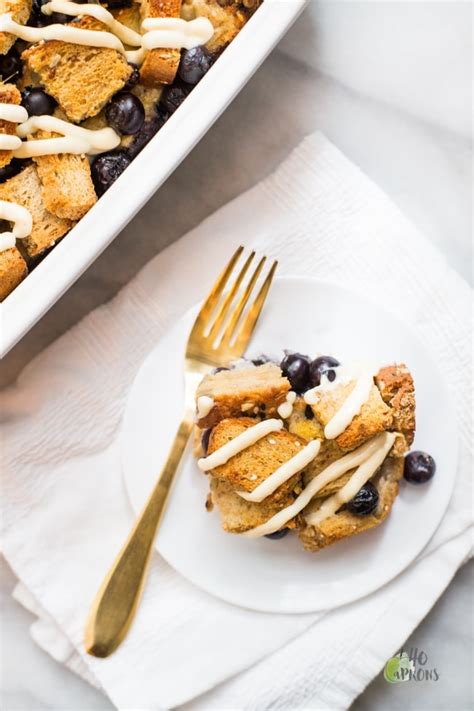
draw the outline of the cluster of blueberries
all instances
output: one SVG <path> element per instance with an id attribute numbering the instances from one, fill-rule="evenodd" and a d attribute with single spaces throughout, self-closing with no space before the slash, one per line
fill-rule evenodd
<path id="1" fill-rule="evenodd" d="M 105 110 L 106 122 L 120 135 L 133 137 L 131 144 L 125 149 L 118 149 L 101 154 L 95 158 L 91 166 L 92 177 L 96 191 L 99 196 L 106 191 L 176 110 L 211 67 L 216 58 L 203 47 L 199 46 L 182 52 L 177 77 L 173 84 L 165 88 L 151 120 L 145 120 L 145 112 L 142 101 L 130 91 L 140 80 L 139 68 L 135 65 L 130 65 L 133 70 L 128 82 L 121 91 L 114 95 Z M 52 115 L 57 105 L 55 99 L 39 88 L 27 87 L 22 94 L 22 104 L 30 116 L 39 115 Z M 23 69 L 21 59 L 15 47 L 7 54 L 0 57 L 0 78 L 4 81 L 16 81 L 21 78 Z M 28 25 L 39 26 L 69 23 L 72 18 L 59 12 L 46 16 L 41 11 L 41 6 L 49 0 L 34 0 L 32 13 Z M 0 183 L 21 171 L 24 162 L 15 160 L 0 170 Z M 117 9 L 131 5 L 131 0 L 109 0 L 108 5 L 109 9 Z M 87 0 L 75 0 L 79 2 L 87 2 Z"/>

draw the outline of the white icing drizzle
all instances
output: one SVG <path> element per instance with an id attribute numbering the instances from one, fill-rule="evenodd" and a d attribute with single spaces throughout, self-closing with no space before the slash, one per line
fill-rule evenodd
<path id="1" fill-rule="evenodd" d="M 52 0 L 42 6 L 42 13 L 46 15 L 50 15 L 54 12 L 76 17 L 85 16 L 93 17 L 108 27 L 111 31 L 123 44 L 141 47 L 142 36 L 138 33 L 116 20 L 112 14 L 105 8 L 96 4 L 80 4 L 66 0 Z M 79 27 L 79 31 L 82 31 Z"/>
<path id="2" fill-rule="evenodd" d="M 207 457 L 198 460 L 198 467 L 203 471 L 208 471 L 216 467 L 223 465 L 234 456 L 254 444 L 259 440 L 272 432 L 280 431 L 283 427 L 283 421 L 275 419 L 264 420 L 247 429 L 225 444 Z"/>
<path id="3" fill-rule="evenodd" d="M 16 136 L 8 134 L 0 134 L 0 150 L 12 150 L 18 149 L 21 145 L 21 139 Z"/>
<path id="4" fill-rule="evenodd" d="M 4 103 L 0 103 L 0 120 L 7 121 L 13 123 L 20 123 L 28 119 L 28 114 L 25 108 L 16 104 Z M 14 135 L 0 133 L 0 150 L 16 150 L 21 144 L 21 139 Z"/>
<path id="5" fill-rule="evenodd" d="M 58 133 L 63 137 L 34 140 L 23 142 L 19 148 L 14 152 L 15 157 L 22 158 L 63 153 L 82 155 L 82 154 L 95 155 L 112 149 L 118 146 L 120 142 L 120 136 L 110 127 L 97 130 L 92 130 L 77 126 L 58 118 L 46 115 L 33 116 L 17 127 L 17 133 L 21 138 L 25 138 L 39 130 Z"/>
<path id="6" fill-rule="evenodd" d="M 359 414 L 362 407 L 368 400 L 373 386 L 373 377 L 378 371 L 377 367 L 358 364 L 354 364 L 347 366 L 339 366 L 335 368 L 336 374 L 335 380 L 330 381 L 325 373 L 321 377 L 321 384 L 305 393 L 304 399 L 307 404 L 313 405 L 318 403 L 320 394 L 335 389 L 341 385 L 355 381 L 355 386 L 339 409 L 326 425 L 324 431 L 326 439 L 334 439 L 344 432 L 355 416 Z"/>
<path id="7" fill-rule="evenodd" d="M 381 464 L 393 443 L 395 436 L 390 433 L 383 433 L 334 462 L 320 472 L 306 487 L 290 506 L 284 508 L 263 524 L 241 534 L 246 537 L 253 538 L 264 536 L 276 532 L 282 528 L 308 505 L 312 498 L 329 483 L 335 480 L 352 469 L 359 466 L 383 450 L 384 454 L 380 462 Z M 385 448 L 386 435 L 389 435 L 391 442 L 390 447 Z M 372 473 L 376 471 L 376 466 Z M 371 477 L 371 473 L 366 480 Z"/>
<path id="8" fill-rule="evenodd" d="M 3 120 L 15 123 L 22 123 L 28 119 L 28 114 L 26 110 L 23 106 L 18 105 L 9 103 L 0 103 L 0 119 Z"/>
<path id="9" fill-rule="evenodd" d="M 273 472 L 269 477 L 255 488 L 252 492 L 239 491 L 235 492 L 245 500 L 260 503 L 268 496 L 272 494 L 276 489 L 298 472 L 305 468 L 310 462 L 314 460 L 320 450 L 321 442 L 318 440 L 314 440 L 309 443 L 299 452 Z"/>
<path id="10" fill-rule="evenodd" d="M 111 33 L 97 30 L 88 30 L 70 26 L 71 25 L 52 24 L 41 28 L 25 26 L 14 21 L 10 13 L 6 13 L 0 16 L 0 32 L 5 32 L 13 34 L 25 41 L 31 43 L 37 43 L 42 41 L 55 40 L 81 45 L 114 49 L 125 55 L 125 49 L 120 39 Z"/>
<path id="11" fill-rule="evenodd" d="M 212 409 L 214 405 L 214 401 L 213 398 L 205 395 L 197 397 L 197 412 L 196 416 L 198 420 L 206 417 Z"/>
<path id="12" fill-rule="evenodd" d="M 292 391 L 288 391 L 285 402 L 280 405 L 277 409 L 277 413 L 281 418 L 286 419 L 290 417 L 293 411 L 293 406 L 295 402 L 296 398 L 296 393 Z"/>
<path id="13" fill-rule="evenodd" d="M 213 36 L 214 30 L 212 23 L 206 18 L 202 17 L 188 21 L 178 18 L 149 18 L 143 21 L 142 25 L 145 35 L 141 35 L 115 20 L 111 13 L 101 6 L 90 4 L 81 5 L 65 0 L 52 0 L 41 9 L 46 15 L 56 11 L 73 16 L 90 15 L 103 23 L 112 31 L 90 30 L 70 25 L 52 24 L 41 28 L 22 25 L 14 21 L 11 13 L 0 14 L 0 31 L 13 34 L 29 43 L 37 43 L 43 41 L 56 40 L 86 46 L 114 49 L 125 56 L 129 63 L 142 64 L 147 50 L 158 48 L 190 49 L 196 46 L 204 44 Z M 139 46 L 138 50 L 126 50 L 125 45 Z"/>
<path id="14" fill-rule="evenodd" d="M 356 471 L 345 485 L 333 495 L 326 499 L 318 511 L 311 514 L 306 518 L 307 522 L 311 525 L 317 526 L 324 520 L 335 513 L 344 504 L 350 501 L 364 485 L 381 465 L 392 447 L 396 436 L 395 433 L 386 432 L 379 435 L 381 443 L 378 449 L 364 462 L 358 467 Z"/>
<path id="15" fill-rule="evenodd" d="M 147 18 L 142 23 L 142 28 L 145 32 L 142 41 L 142 45 L 145 49 L 164 48 L 181 48 L 190 49 L 197 46 L 206 44 L 212 37 L 214 33 L 214 29 L 212 24 L 209 19 L 203 17 L 199 17 L 189 21 L 179 18 Z"/>
<path id="16" fill-rule="evenodd" d="M 0 219 L 13 223 L 12 230 L 9 232 L 0 233 L 0 252 L 10 249 L 15 246 L 16 239 L 24 239 L 30 235 L 32 228 L 32 217 L 29 211 L 25 208 L 17 203 L 0 200 Z"/>

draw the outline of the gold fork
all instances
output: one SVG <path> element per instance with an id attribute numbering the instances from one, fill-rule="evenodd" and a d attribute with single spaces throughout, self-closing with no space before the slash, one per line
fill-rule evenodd
<path id="1" fill-rule="evenodd" d="M 145 506 L 94 599 L 85 628 L 85 649 L 89 654 L 99 657 L 107 657 L 116 650 L 126 636 L 138 607 L 149 565 L 154 540 L 165 509 L 171 487 L 194 424 L 196 389 L 203 376 L 216 366 L 227 365 L 230 360 L 241 357 L 246 350 L 267 296 L 277 265 L 274 261 L 256 296 L 245 314 L 243 314 L 266 261 L 266 257 L 262 257 L 243 288 L 243 282 L 256 253 L 251 251 L 227 292 L 225 288 L 244 250 L 241 245 L 236 251 L 214 285 L 196 319 L 188 339 L 185 356 L 185 404 L 184 413 L 168 456 L 155 486 Z"/>

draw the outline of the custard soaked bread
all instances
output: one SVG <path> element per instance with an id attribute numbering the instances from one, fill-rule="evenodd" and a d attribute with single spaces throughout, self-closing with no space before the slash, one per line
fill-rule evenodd
<path id="1" fill-rule="evenodd" d="M 312 361 L 304 355 L 287 353 L 281 364 L 271 363 L 233 367 L 205 377 L 197 391 L 197 431 L 203 447 L 198 449 L 199 467 L 209 478 L 211 503 L 219 510 L 222 526 L 226 531 L 250 537 L 281 537 L 290 529 L 296 529 L 306 550 L 314 551 L 378 525 L 388 516 L 398 493 L 399 482 L 404 470 L 404 458 L 413 440 L 415 425 L 415 401 L 413 380 L 406 365 L 398 364 L 379 368 L 361 364 L 341 364 L 334 359 L 321 357 Z M 243 413 L 241 407 L 249 402 L 253 406 Z"/>
<path id="2" fill-rule="evenodd" d="M 115 49 L 85 46 L 62 41 L 53 40 L 30 47 L 22 53 L 22 58 L 29 70 L 37 75 L 41 84 L 49 95 L 54 97 L 68 118 L 74 122 L 79 122 L 98 113 L 125 84 L 133 71 L 124 56 Z M 71 27 L 86 30 L 107 31 L 106 26 L 91 17 L 84 17 L 69 23 Z"/>
<path id="3" fill-rule="evenodd" d="M 59 239 L 90 210 L 171 117 L 217 60 L 220 54 L 258 7 L 258 0 L 165 0 L 74 2 L 67 0 L 0 0 L 0 186 L 4 204 L 0 208 L 0 220 L 7 230 L 0 234 L 1 284 L 0 291 L 2 300 L 21 282 L 27 271 L 35 268 Z M 14 214 L 23 216 L 21 231 L 18 220 L 10 219 Z M 238 416 L 246 412 L 231 410 L 227 415 Z"/>

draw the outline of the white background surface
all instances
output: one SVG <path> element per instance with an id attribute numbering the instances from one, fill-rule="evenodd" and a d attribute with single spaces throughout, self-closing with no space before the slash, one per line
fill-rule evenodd
<path id="1" fill-rule="evenodd" d="M 471 279 L 471 112 L 472 6 L 470 2 L 313 1 L 293 29 L 203 141 L 120 236 L 54 308 L 1 363 L 0 386 L 8 385 L 36 353 L 90 310 L 111 297 L 147 260 L 221 205 L 269 173 L 307 133 L 319 128 L 381 187 L 443 252 L 450 263 L 466 278 Z M 450 589 L 409 642 L 423 649 L 442 674 L 438 683 L 388 685 L 382 678 L 375 681 L 355 705 L 356 710 L 396 709 L 465 711 L 473 701 L 469 674 L 472 662 L 471 565 L 459 573 Z M 4 564 L 1 571 L 4 615 L 1 633 L 3 668 L 1 680 L 2 706 L 6 711 L 50 709 L 75 710 L 110 708 L 110 703 L 37 650 L 27 635 L 30 616 L 8 598 L 15 579 Z M 419 264 L 419 278 L 423 279 L 423 265 Z"/>

